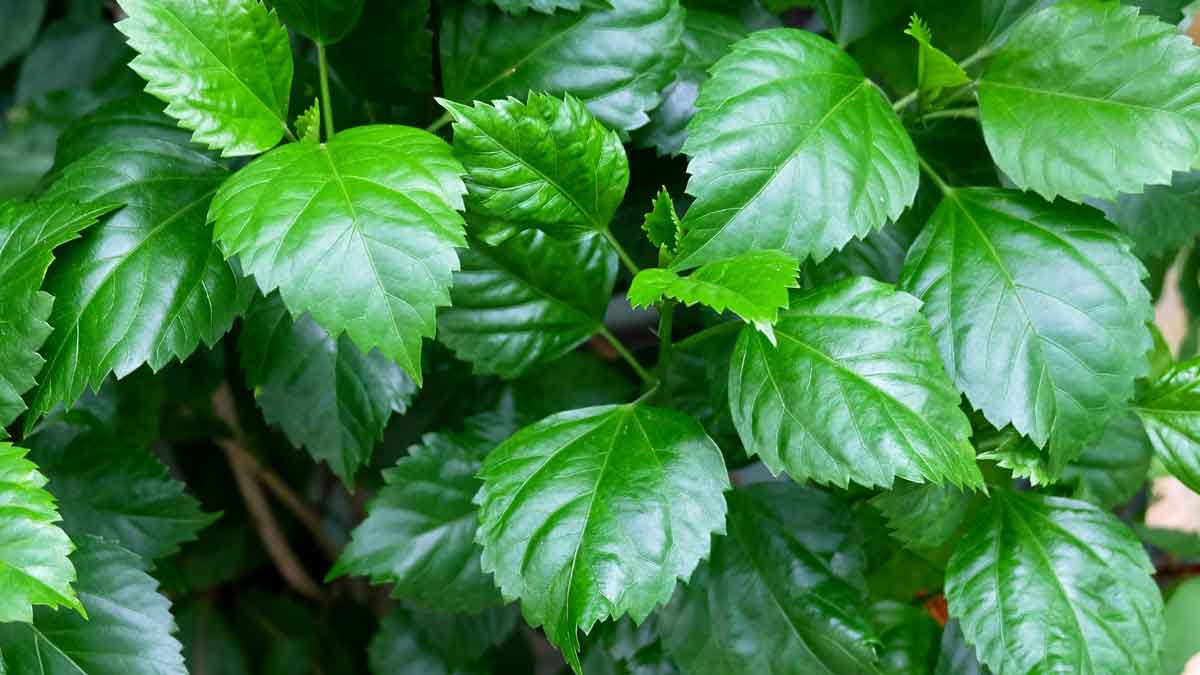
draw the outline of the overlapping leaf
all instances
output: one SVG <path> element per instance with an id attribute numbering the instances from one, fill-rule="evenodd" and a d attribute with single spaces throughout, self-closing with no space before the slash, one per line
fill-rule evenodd
<path id="1" fill-rule="evenodd" d="M 905 3 L 895 0 L 816 0 L 813 4 L 825 25 L 836 39 L 839 45 L 846 46 L 865 36 L 905 11 Z"/>
<path id="2" fill-rule="evenodd" d="M 1169 471 L 1195 492 L 1200 492 L 1200 361 L 1193 360 L 1178 365 L 1159 378 L 1147 391 L 1139 395 L 1135 410 L 1143 425 L 1158 458 Z"/>
<path id="3" fill-rule="evenodd" d="M 996 491 L 960 543 L 947 568 L 945 593 L 951 616 L 959 619 L 966 638 L 974 646 L 981 661 L 997 673 L 1044 671 L 1147 674 L 1161 672 L 1158 657 L 1163 631 L 1161 596 L 1152 576 L 1154 569 L 1140 543 L 1117 518 L 1083 502 L 1033 494 Z"/>
<path id="4" fill-rule="evenodd" d="M 271 5 L 285 24 L 318 43 L 327 45 L 339 42 L 355 27 L 363 10 L 363 0 L 272 0 Z"/>
<path id="5" fill-rule="evenodd" d="M 118 140 L 130 138 L 156 138 L 179 145 L 186 145 L 191 134 L 175 125 L 173 120 L 163 113 L 163 103 L 148 94 L 139 94 L 132 97 L 122 98 L 106 103 L 78 120 L 65 129 L 56 141 L 53 174 L 99 147 Z"/>
<path id="6" fill-rule="evenodd" d="M 1134 240 L 1136 249 L 1141 255 L 1158 255 L 1174 252 L 1200 235 L 1200 172 L 1175 173 L 1170 186 L 1159 185 L 1147 186 L 1141 194 L 1121 194 L 1115 201 L 1098 204 L 1108 218 Z"/>
<path id="7" fill-rule="evenodd" d="M 737 43 L 712 69 L 712 78 L 702 86 L 684 150 L 690 157 L 688 192 L 697 198 L 683 219 L 684 234 L 673 268 L 684 269 L 757 249 L 782 249 L 797 257 L 823 259 L 855 237 L 862 237 L 895 218 L 912 202 L 918 186 L 917 157 L 913 144 L 886 100 L 848 55 L 816 34 L 793 29 L 760 31 Z"/>
<path id="8" fill-rule="evenodd" d="M 1114 417 L 1099 440 L 1085 447 L 1078 459 L 1067 465 L 1063 471 L 1063 482 L 1075 482 L 1076 487 L 1075 496 L 1107 509 L 1115 508 L 1133 499 L 1146 482 L 1154 450 L 1150 440 L 1137 416 L 1131 412 L 1125 412 Z"/>
<path id="9" fill-rule="evenodd" d="M 1050 473 L 1055 474 L 1086 444 L 1094 440 L 1133 394 L 1134 379 L 1147 371 L 1145 355 L 1151 343 L 1145 323 L 1153 317 L 1148 293 L 1140 280 L 1145 270 L 1131 252 L 1131 243 L 1094 210 L 1012 191 L 976 188 L 955 191 L 946 197 L 908 254 L 900 286 L 922 299 L 948 373 L 967 398 L 997 429 L 1011 422 L 1017 431 L 1050 450 Z"/>
<path id="10" fill-rule="evenodd" d="M 248 300 L 252 289 L 214 246 L 205 214 L 212 196 L 228 172 L 204 154 L 161 140 L 129 138 L 102 146 L 69 166 L 44 195 L 46 199 L 121 203 L 125 205 L 88 230 L 82 239 L 58 250 L 58 261 L 50 269 L 43 289 L 56 298 L 48 322 L 54 329 L 41 352 L 46 361 L 31 406 L 30 422 L 59 403 L 70 405 L 89 386 L 95 389 L 111 372 L 121 378 L 145 363 L 157 371 L 175 358 L 183 359 L 202 343 L 211 344 L 227 331 Z"/>
<path id="11" fill-rule="evenodd" d="M 1200 152 L 1200 51 L 1173 27 L 1149 16 L 1139 16 L 1136 8 L 1113 3 L 1070 0 L 1031 14 L 1014 26 L 1003 47 L 993 59 L 978 87 L 984 134 L 996 164 L 1018 187 L 1033 190 L 1049 199 L 1060 195 L 1077 202 L 1087 197 L 1114 199 L 1118 192 L 1139 193 L 1146 184 L 1169 184 L 1173 171 L 1189 170 Z"/>
<path id="12" fill-rule="evenodd" d="M 954 487 L 943 485 L 905 483 L 871 498 L 871 503 L 885 517 L 892 535 L 908 547 L 918 551 L 936 550 L 950 542 L 971 516 L 972 495 Z"/>
<path id="13" fill-rule="evenodd" d="M 659 91 L 670 82 L 683 55 L 681 40 L 685 13 L 676 0 L 611 0 L 611 8 L 586 9 L 576 13 L 560 11 L 552 15 L 509 16 L 493 8 L 483 8 L 463 1 L 445 7 L 440 41 L 444 89 L 448 98 L 461 102 L 498 99 L 508 96 L 523 98 L 532 90 L 555 94 L 569 93 L 583 101 L 596 117 L 615 130 L 631 130 L 645 125 L 649 119 L 647 112 L 659 104 Z"/>
<path id="14" fill-rule="evenodd" d="M 785 472 L 797 481 L 812 480 L 844 486 L 851 481 L 867 486 L 891 486 L 897 477 L 914 482 L 948 482 L 961 486 L 982 486 L 982 480 L 969 439 L 970 425 L 958 406 L 960 398 L 943 370 L 926 320 L 918 311 L 920 304 L 915 298 L 873 280 L 858 277 L 819 288 L 795 300 L 775 325 L 778 347 L 753 330 L 743 329 L 733 354 L 729 376 L 729 397 L 735 425 L 748 453 L 759 457 L 773 473 Z"/>
<path id="15" fill-rule="evenodd" d="M 845 506 L 825 493 L 786 483 L 763 483 L 729 493 L 728 535 L 714 538 L 712 554 L 662 614 L 664 645 L 685 675 L 740 675 L 744 673 L 877 673 L 875 648 L 878 641 L 869 623 L 861 576 L 862 552 L 853 541 L 853 522 Z"/>
<path id="16" fill-rule="evenodd" d="M 277 289 L 293 314 L 310 313 L 315 322 L 335 337 L 347 332 L 362 351 L 378 348 L 420 383 L 421 340 L 434 334 L 436 306 L 448 304 L 451 273 L 459 266 L 454 247 L 465 245 L 462 217 L 462 169 L 443 140 L 423 131 L 401 126 L 376 125 L 344 130 L 322 144 L 294 143 L 280 148 L 252 162 L 220 187 L 208 215 L 215 223 L 215 235 L 228 257 L 237 256 L 243 267 L 254 276 L 264 293 Z"/>
<path id="17" fill-rule="evenodd" d="M 612 247 L 599 234 L 576 241 L 557 241 L 539 231 L 526 231 L 494 247 L 472 239 L 470 248 L 461 252 L 462 269 L 455 273 L 450 306 L 439 313 L 440 340 L 453 349 L 458 357 L 473 364 L 478 373 L 498 374 L 509 380 L 567 353 L 594 334 L 602 324 L 617 275 L 617 257 Z"/>
<path id="18" fill-rule="evenodd" d="M 293 74 L 292 54 L 286 30 L 259 0 L 120 0 L 127 18 L 116 25 L 139 54 L 129 65 L 148 82 L 146 91 L 167 102 L 166 113 L 194 132 L 192 139 L 228 156 L 256 154 L 274 147 L 287 131 L 289 93 Z"/>
<path id="19" fill-rule="evenodd" d="M 484 484 L 475 500 L 480 504 L 480 525 L 477 539 L 483 546 L 482 567 L 494 576 L 506 599 L 519 598 L 528 624 L 543 627 L 549 640 L 560 648 L 576 672 L 580 671 L 577 630 L 589 631 L 595 622 L 628 614 L 639 623 L 658 605 L 668 601 L 679 577 L 688 577 L 709 548 L 711 534 L 724 529 L 725 503 L 722 493 L 730 485 L 719 450 L 695 421 L 676 411 L 639 405 L 590 407 L 556 414 L 517 432 L 488 455 L 480 472 Z"/>

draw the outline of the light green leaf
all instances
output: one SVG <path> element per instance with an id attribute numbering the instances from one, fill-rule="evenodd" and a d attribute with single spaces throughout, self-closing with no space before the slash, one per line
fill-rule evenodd
<path id="1" fill-rule="evenodd" d="M 855 237 L 862 237 L 895 218 L 912 202 L 918 187 L 917 157 L 913 144 L 889 104 L 848 55 L 817 35 L 791 28 L 757 32 L 736 44 L 712 69 L 712 78 L 702 86 L 684 150 L 690 156 L 688 192 L 697 198 L 683 219 L 684 234 L 673 269 L 684 269 L 758 249 L 782 249 L 803 260 L 810 256 L 819 261 Z"/>
<path id="2" fill-rule="evenodd" d="M 113 205 L 97 204 L 84 206 L 66 201 L 45 200 L 33 203 L 0 201 L 0 315 L 3 319 L 3 337 L 0 341 L 0 439 L 7 436 L 3 428 L 27 408 L 21 396 L 36 384 L 36 377 L 45 362 L 38 352 L 52 330 L 48 323 L 54 298 L 40 289 L 56 247 L 78 237 L 80 232 L 95 223 L 100 216 L 113 209 Z"/>
<path id="3" fill-rule="evenodd" d="M 393 596 L 423 605 L 453 611 L 476 611 L 502 603 L 490 574 L 485 574 L 480 565 L 480 546 L 473 541 L 478 525 L 478 508 L 472 500 L 482 484 L 476 476 L 483 457 L 496 445 L 497 440 L 472 431 L 429 434 L 383 476 L 386 484 L 368 506 L 368 517 L 353 532 L 352 537 L 327 577 L 331 579 L 346 575 L 367 575 L 372 583 L 394 583 Z"/>
<path id="4" fill-rule="evenodd" d="M 292 314 L 310 313 L 315 322 L 335 337 L 346 331 L 364 353 L 377 347 L 420 383 L 421 340 L 434 334 L 436 306 L 448 304 L 451 273 L 459 266 L 454 247 L 465 245 L 462 217 L 462 169 L 444 141 L 426 132 L 402 126 L 374 125 L 342 131 L 322 144 L 297 143 L 283 146 L 246 166 L 221 186 L 208 215 L 215 223 L 215 236 L 228 257 L 237 256 L 243 267 L 254 276 L 264 294 L 277 288 Z"/>
<path id="5" fill-rule="evenodd" d="M 84 614 L 84 610 L 71 584 L 75 581 L 76 572 L 68 556 L 74 548 L 66 533 L 56 524 L 60 519 L 54 499 L 44 488 L 47 481 L 33 462 L 26 458 L 27 450 L 0 441 L 0 585 L 4 590 L 0 595 L 0 623 L 19 621 L 27 623 L 33 621 L 33 605 L 72 609 Z"/>
<path id="6" fill-rule="evenodd" d="M 664 185 L 652 202 L 652 210 L 646 214 L 643 220 L 642 228 L 650 242 L 656 247 L 673 253 L 678 245 L 678 241 L 682 234 L 680 221 L 676 212 L 674 204 L 669 192 Z"/>
<path id="7" fill-rule="evenodd" d="M 731 311 L 752 325 L 774 344 L 775 338 L 772 327 L 778 319 L 779 310 L 788 308 L 788 290 L 797 287 L 798 260 L 783 251 L 764 250 L 748 252 L 726 260 L 705 264 L 688 276 L 682 277 L 668 269 L 650 268 L 636 274 L 628 293 L 629 302 L 635 307 L 656 305 L 665 297 L 675 299 L 689 306 L 700 303 L 718 312 Z"/>
<path id="8" fill-rule="evenodd" d="M 1185 667 L 1195 654 L 1200 652 L 1200 634 L 1194 628 L 1200 624 L 1200 580 L 1194 577 L 1181 583 L 1174 591 L 1170 599 L 1166 604 L 1164 617 L 1166 628 L 1162 658 L 1162 674 L 1167 675 L 1175 675 L 1185 672 Z"/>
<path id="9" fill-rule="evenodd" d="M 364 0 L 271 0 L 271 5 L 285 24 L 317 43 L 327 45 L 339 42 L 357 25 L 363 10 Z"/>
<path id="10" fill-rule="evenodd" d="M 742 675 L 746 673 L 877 673 L 875 648 L 878 643 L 869 619 L 861 575 L 863 553 L 855 541 L 853 518 L 845 505 L 822 492 L 790 483 L 760 483 L 729 493 L 728 536 L 714 538 L 712 554 L 662 614 L 663 644 L 685 675 Z"/>
<path id="11" fill-rule="evenodd" d="M 1112 509 L 1133 499 L 1147 481 L 1151 461 L 1154 451 L 1150 441 L 1137 416 L 1131 412 L 1125 412 L 1114 417 L 1099 440 L 1086 447 L 1077 460 L 1067 465 L 1063 472 L 1063 481 L 1076 484 L 1075 497 L 1094 503 L 1104 509 Z"/>
<path id="12" fill-rule="evenodd" d="M 1120 520 L 1091 505 L 1073 500 L 997 490 L 958 546 L 947 568 L 945 593 L 951 616 L 959 619 L 967 640 L 974 645 L 980 660 L 997 673 L 1062 672 L 1160 674 L 1158 654 L 1163 632 L 1162 599 L 1152 576 L 1154 569 L 1141 545 Z"/>
<path id="13" fill-rule="evenodd" d="M 499 99 L 510 96 L 523 99 L 531 90 L 558 95 L 569 93 L 584 102 L 595 117 L 617 131 L 637 129 L 650 121 L 647 113 L 660 103 L 659 91 L 670 82 L 684 54 L 681 39 L 685 13 L 677 0 L 611 0 L 612 9 L 585 9 L 577 13 L 559 12 L 552 15 L 509 16 L 494 8 L 484 8 L 462 1 L 444 6 L 440 40 L 443 83 L 447 98 L 461 102 Z"/>
<path id="14" fill-rule="evenodd" d="M 296 135 L 301 142 L 312 143 L 320 143 L 320 123 L 321 107 L 320 98 L 314 100 L 312 105 L 307 109 L 296 119 L 295 124 Z"/>
<path id="15" fill-rule="evenodd" d="M 370 461 L 371 454 L 393 412 L 404 413 L 416 392 L 416 387 L 400 367 L 376 350 L 364 355 L 345 334 L 335 339 L 306 315 L 294 321 L 277 294 L 256 300 L 247 313 L 240 338 L 241 364 L 247 375 L 247 384 L 255 393 L 255 400 L 268 422 L 280 426 L 294 445 L 306 448 L 315 460 L 324 461 L 349 488 L 353 486 L 355 472 Z"/>
<path id="16" fill-rule="evenodd" d="M 617 275 L 618 262 L 614 249 L 599 235 L 572 242 L 557 241 L 538 231 L 526 231 L 494 247 L 472 239 L 470 248 L 461 252 L 462 269 L 455 273 L 451 307 L 442 309 L 437 320 L 441 341 L 453 349 L 458 357 L 473 364 L 476 372 L 515 378 L 576 348 L 600 329 Z"/>
<path id="17" fill-rule="evenodd" d="M 1118 192 L 1139 193 L 1145 184 L 1168 184 L 1174 171 L 1190 170 L 1200 154 L 1200 51 L 1173 27 L 1152 17 L 1139 17 L 1136 8 L 1087 0 L 1069 0 L 1031 14 L 1014 26 L 1003 48 L 995 55 L 978 87 L 984 134 L 996 164 L 1019 187 L 1033 190 L 1049 199 L 1060 195 L 1077 202 L 1086 197 L 1115 199 Z"/>
<path id="18" fill-rule="evenodd" d="M 734 422 L 749 454 L 759 457 L 773 473 L 785 472 L 799 483 L 809 479 L 844 487 L 851 481 L 867 486 L 891 486 L 897 477 L 914 482 L 949 482 L 957 486 L 978 487 L 984 484 L 968 440 L 971 425 L 958 407 L 960 397 L 943 371 L 926 319 L 919 312 L 919 301 L 875 280 L 854 278 L 819 288 L 794 300 L 776 324 L 777 347 L 751 329 L 743 329 L 733 353 L 729 377 L 729 396 Z"/>
<path id="19" fill-rule="evenodd" d="M 1157 380 L 1146 391 L 1139 394 L 1135 411 L 1142 422 L 1156 454 L 1168 471 L 1195 492 L 1200 492 L 1200 359 L 1194 359 L 1177 365 Z"/>
<path id="20" fill-rule="evenodd" d="M 125 203 L 85 233 L 81 240 L 61 249 L 43 288 L 56 298 L 48 323 L 54 328 L 41 353 L 46 359 L 25 428 L 58 403 L 70 405 L 89 387 L 96 389 L 111 372 L 122 378 L 146 362 L 154 371 L 193 352 L 202 343 L 211 345 L 227 331 L 248 302 L 252 288 L 214 246 L 205 213 L 214 192 L 228 174 L 223 167 L 199 152 L 160 140 L 128 138 L 101 147 L 67 167 L 44 195 L 46 199 Z"/>
<path id="21" fill-rule="evenodd" d="M 31 624 L 14 623 L 0 624 L 0 651 L 6 667 L 12 674 L 65 675 L 187 675 L 179 643 L 172 635 L 176 627 L 170 612 L 170 602 L 157 591 L 157 583 L 147 572 L 147 563 L 134 554 L 114 544 L 95 537 L 83 537 L 71 558 L 79 574 L 77 589 L 88 618 L 71 613 L 38 608 Z"/>
<path id="22" fill-rule="evenodd" d="M 576 672 L 580 671 L 577 630 L 590 631 L 595 622 L 628 614 L 639 623 L 657 606 L 669 600 L 679 578 L 689 576 L 709 550 L 710 534 L 724 530 L 725 502 L 722 492 L 730 487 L 720 451 L 693 419 L 675 411 L 639 405 L 591 407 L 554 415 L 517 432 L 488 455 L 479 474 L 484 483 L 475 500 L 480 504 L 480 526 L 476 539 L 483 545 L 482 568 L 493 575 L 506 599 L 520 598 L 524 616 L 532 627 L 542 627 L 551 643 L 559 647 Z"/>
<path id="23" fill-rule="evenodd" d="M 908 28 L 904 31 L 918 42 L 918 81 L 922 97 L 926 100 L 936 98 L 944 88 L 966 84 L 971 80 L 956 61 L 932 45 L 932 34 L 927 24 L 917 15 L 912 14 Z"/>
<path id="24" fill-rule="evenodd" d="M 814 0 L 813 4 L 826 27 L 836 39 L 839 46 L 843 47 L 864 37 L 905 11 L 906 3 L 895 0 Z"/>
<path id="25" fill-rule="evenodd" d="M 1014 430 L 1011 425 L 1006 425 L 1002 430 L 988 429 L 978 433 L 973 440 L 979 452 L 978 459 L 996 462 L 998 466 L 1010 470 L 1014 478 L 1025 478 L 1034 486 L 1045 486 L 1056 482 L 1062 470 L 1055 472 L 1050 465 L 1050 458 L 1033 441 Z"/>
<path id="26" fill-rule="evenodd" d="M 168 103 L 166 113 L 179 121 L 180 126 L 194 131 L 192 139 L 228 156 L 258 154 L 275 146 L 287 131 L 289 93 L 293 74 L 292 54 L 286 30 L 259 0 L 120 0 L 127 18 L 116 25 L 139 54 L 129 65 L 148 82 L 146 91 Z"/>
<path id="27" fill-rule="evenodd" d="M 1052 477 L 1088 443 L 1095 440 L 1133 394 L 1134 380 L 1148 370 L 1145 355 L 1152 342 L 1145 323 L 1154 318 L 1148 293 L 1141 282 L 1145 270 L 1131 251 L 1131 243 L 1094 210 L 1062 202 L 1048 203 L 1035 196 L 1009 190 L 974 188 L 953 191 L 942 202 L 908 253 L 900 286 L 922 300 L 948 373 L 967 398 L 997 429 L 1009 424 L 1040 447 L 1048 447 Z"/>
<path id="28" fill-rule="evenodd" d="M 1106 217 L 1134 240 L 1138 255 L 1149 256 L 1172 254 L 1181 247 L 1193 241 L 1200 233 L 1200 172 L 1175 173 L 1170 185 L 1147 186 L 1142 194 L 1122 194 L 1114 201 L 1097 204 L 1105 213 Z"/>
<path id="29" fill-rule="evenodd" d="M 493 245 L 525 229 L 536 228 L 560 238 L 571 238 L 606 230 L 623 197 L 629 180 L 628 162 L 619 137 L 595 120 L 580 101 L 569 95 L 562 99 L 530 92 L 527 105 L 513 99 L 495 101 L 492 105 L 480 102 L 471 107 L 444 100 L 438 100 L 454 118 L 454 152 L 467 170 L 468 210 L 474 232 Z"/>

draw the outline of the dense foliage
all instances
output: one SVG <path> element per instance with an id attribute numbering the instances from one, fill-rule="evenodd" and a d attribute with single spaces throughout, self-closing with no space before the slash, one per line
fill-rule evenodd
<path id="1" fill-rule="evenodd" d="M 1193 333 L 1174 356 L 1151 321 L 1173 262 L 1193 329 L 1200 325 L 1200 51 L 1185 34 L 1185 2 L 1069 0 L 269 0 L 0 0 L 0 561 L 0 675 L 485 674 L 548 672 L 705 675 L 844 673 L 1177 673 L 1200 648 L 1200 535 L 1145 526 L 1149 480 L 1169 474 L 1200 493 L 1200 365 Z"/>

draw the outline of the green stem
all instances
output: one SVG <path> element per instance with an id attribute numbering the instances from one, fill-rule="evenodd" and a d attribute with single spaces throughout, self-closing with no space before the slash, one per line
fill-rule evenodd
<path id="1" fill-rule="evenodd" d="M 919 87 L 895 102 L 892 106 L 894 111 L 900 112 L 916 100 L 919 96 Z"/>
<path id="2" fill-rule="evenodd" d="M 674 344 L 674 349 L 679 350 L 684 350 L 689 349 L 711 338 L 721 336 L 739 330 L 746 324 L 741 321 L 733 320 L 716 325 L 698 332 L 679 342 Z"/>
<path id="3" fill-rule="evenodd" d="M 917 120 L 919 122 L 925 122 L 938 119 L 956 118 L 975 119 L 979 119 L 979 111 L 978 107 L 970 106 L 971 107 L 949 108 L 930 112 L 920 116 Z"/>
<path id="4" fill-rule="evenodd" d="M 633 275 L 637 275 L 640 271 L 638 265 L 633 261 L 632 257 L 628 254 L 608 228 L 604 228 L 601 232 L 616 251 L 621 260 L 625 266 Z"/>
<path id="5" fill-rule="evenodd" d="M 453 120 L 450 112 L 447 112 L 437 119 L 425 129 L 428 132 L 433 133 Z"/>
<path id="6" fill-rule="evenodd" d="M 989 57 L 992 55 L 993 51 L 990 46 L 981 47 L 981 48 L 971 55 L 959 63 L 960 67 L 965 70 L 979 61 Z"/>
<path id="7" fill-rule="evenodd" d="M 334 135 L 334 125 L 328 75 L 328 69 L 325 50 L 325 46 L 320 42 L 316 42 L 319 66 L 319 74 L 321 97 L 321 108 L 324 119 L 326 141 L 331 140 Z"/>
<path id="8" fill-rule="evenodd" d="M 947 182 L 943 180 L 939 174 L 928 164 L 924 158 L 918 155 L 918 160 L 920 168 L 935 184 L 943 194 L 948 195 L 953 194 L 954 190 Z"/>
<path id="9" fill-rule="evenodd" d="M 623 358 L 644 382 L 652 385 L 658 382 L 637 360 L 633 355 L 615 335 L 605 326 L 602 324 L 597 327 L 597 333 L 604 337 L 618 354 Z"/>
<path id="10" fill-rule="evenodd" d="M 676 304 L 668 299 L 661 307 L 660 311 L 658 331 L 660 344 L 657 364 L 654 372 L 660 381 L 665 379 L 671 356 L 673 320 Z"/>

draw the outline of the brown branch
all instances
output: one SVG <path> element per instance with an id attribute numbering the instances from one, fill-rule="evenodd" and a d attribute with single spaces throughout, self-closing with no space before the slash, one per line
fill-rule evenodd
<path id="1" fill-rule="evenodd" d="M 310 533 L 331 562 L 336 560 L 338 555 L 338 547 L 325 532 L 319 516 L 303 499 L 274 472 L 260 463 L 257 458 L 243 451 L 241 459 L 251 468 L 258 479 L 297 519 Z"/>

